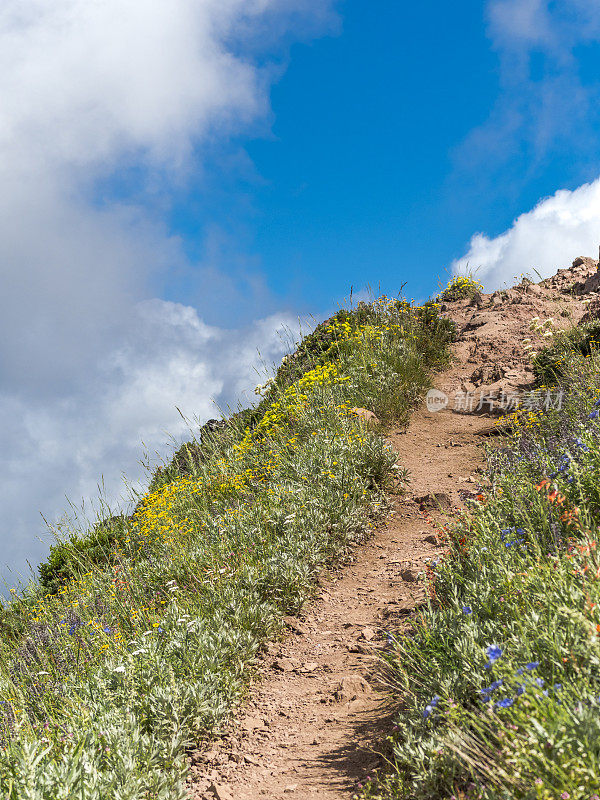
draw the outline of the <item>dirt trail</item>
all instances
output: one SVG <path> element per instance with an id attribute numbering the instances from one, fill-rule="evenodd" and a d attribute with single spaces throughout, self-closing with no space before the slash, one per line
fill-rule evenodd
<path id="1" fill-rule="evenodd" d="M 355 788 L 382 760 L 372 751 L 380 747 L 393 722 L 384 691 L 373 678 L 377 649 L 385 646 L 387 632 L 401 633 L 410 623 L 410 615 L 425 598 L 424 585 L 416 579 L 428 559 L 442 553 L 434 531 L 444 517 L 477 493 L 484 459 L 483 444 L 495 429 L 495 410 L 488 402 L 478 409 L 482 397 L 508 397 L 528 389 L 532 378 L 523 349 L 523 338 L 537 338 L 528 329 L 531 318 L 553 316 L 560 327 L 580 319 L 592 294 L 572 296 L 572 284 L 595 274 L 596 264 L 590 259 L 549 281 L 448 305 L 444 312 L 456 321 L 460 330 L 452 367 L 437 377 L 436 386 L 451 398 L 446 409 L 431 413 L 424 405 L 414 413 L 407 431 L 390 431 L 389 439 L 412 478 L 407 493 L 391 497 L 393 509 L 388 519 L 345 565 L 322 576 L 320 597 L 306 606 L 300 618 L 288 620 L 289 634 L 284 641 L 268 645 L 249 701 L 225 735 L 208 750 L 191 753 L 189 797 L 226 800 L 294 798 L 301 800 L 339 800 L 350 797 Z M 430 510 L 434 493 L 445 510 Z M 455 411 L 455 393 L 463 411 Z"/>

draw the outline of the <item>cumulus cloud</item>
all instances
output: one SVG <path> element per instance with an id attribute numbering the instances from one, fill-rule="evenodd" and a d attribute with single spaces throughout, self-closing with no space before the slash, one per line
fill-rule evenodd
<path id="1" fill-rule="evenodd" d="M 496 237 L 491 238 L 482 233 L 478 233 L 472 237 L 468 252 L 453 263 L 453 272 L 460 274 L 472 269 L 489 291 L 514 282 L 513 278 L 524 273 L 537 280 L 536 273 L 544 277 L 551 275 L 560 267 L 568 266 L 577 255 L 597 256 L 600 239 L 600 178 L 573 191 L 562 190 L 540 201 L 534 209 L 519 216 L 508 230 Z"/>
<path id="2" fill-rule="evenodd" d="M 205 296 L 217 285 L 221 301 L 240 292 L 210 264 L 193 265 L 186 256 L 184 244 L 170 232 L 167 222 L 174 197 L 180 202 L 193 181 L 197 192 L 206 154 L 225 149 L 232 136 L 269 130 L 269 86 L 282 70 L 290 42 L 329 30 L 334 21 L 329 0 L 96 0 L 6 0 L 0 7 L 0 406 L 3 422 L 0 441 L 8 470 L 0 490 L 0 563 L 22 568 L 26 557 L 35 562 L 44 550 L 34 539 L 40 531 L 39 510 L 51 519 L 65 507 L 65 497 L 89 497 L 103 473 L 109 497 L 118 494 L 121 469 L 137 482 L 142 439 L 150 450 L 163 448 L 168 435 L 181 436 L 183 423 L 174 406 L 193 417 L 213 414 L 212 397 L 224 405 L 255 384 L 256 347 L 261 344 L 273 359 L 284 352 L 274 332 L 286 315 L 265 318 L 264 289 L 257 278 L 257 294 L 247 296 L 243 318 L 263 317 L 242 331 L 206 326 L 184 295 L 182 305 L 160 301 L 160 287 L 202 280 Z"/>
<path id="3" fill-rule="evenodd" d="M 118 342 L 72 380 L 68 393 L 41 394 L 35 399 L 4 391 L 0 395 L 0 445 L 8 468 L 0 485 L 0 507 L 2 511 L 2 561 L 13 569 L 13 577 L 23 570 L 27 560 L 35 564 L 43 555 L 52 539 L 40 515 L 54 523 L 73 504 L 87 501 L 81 520 L 92 520 L 99 509 L 100 495 L 110 508 L 127 507 L 130 491 L 144 486 L 148 476 L 142 462 L 157 463 L 204 420 L 255 400 L 252 388 L 264 379 L 265 370 L 279 361 L 286 350 L 288 331 L 298 329 L 298 321 L 284 313 L 258 320 L 243 329 L 224 329 L 205 325 L 191 306 L 156 300 L 135 306 Z"/>

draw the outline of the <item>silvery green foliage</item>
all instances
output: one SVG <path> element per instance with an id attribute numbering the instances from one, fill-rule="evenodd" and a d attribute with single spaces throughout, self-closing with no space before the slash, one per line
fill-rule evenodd
<path id="1" fill-rule="evenodd" d="M 293 405 L 288 416 L 253 440 L 249 429 L 226 425 L 221 438 L 215 437 L 211 451 L 190 462 L 184 476 L 157 471 L 150 496 L 161 498 L 180 484 L 183 492 L 167 495 L 169 512 L 146 530 L 137 517 L 124 526 L 118 548 L 91 564 L 82 560 L 69 595 L 46 597 L 34 587 L 3 619 L 14 623 L 13 632 L 0 646 L 0 796 L 9 800 L 155 800 L 184 798 L 185 748 L 216 731 L 243 694 L 250 664 L 264 640 L 281 632 L 283 615 L 297 611 L 313 591 L 318 570 L 366 534 L 385 505 L 382 484 L 396 457 L 376 432 L 365 428 L 345 410 L 352 405 L 372 407 L 382 415 L 401 416 L 428 383 L 426 364 L 416 344 L 389 330 L 390 318 L 414 331 L 431 347 L 431 336 L 405 304 L 391 303 L 367 314 L 371 339 L 363 341 L 355 324 L 353 346 L 345 349 L 336 339 L 335 368 L 320 373 L 339 377 L 331 382 L 307 381 L 302 391 L 307 405 Z M 288 382 L 281 390 L 272 383 L 268 403 L 285 401 Z M 68 554 L 76 563 L 82 550 L 74 546 Z M 246 436 L 252 446 L 235 449 Z M 325 351 L 325 367 L 333 361 Z M 443 346 L 433 348 L 438 358 Z"/>

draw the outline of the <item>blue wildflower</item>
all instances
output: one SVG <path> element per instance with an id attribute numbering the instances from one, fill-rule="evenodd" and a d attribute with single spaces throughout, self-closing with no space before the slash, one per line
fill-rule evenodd
<path id="1" fill-rule="evenodd" d="M 503 653 L 502 649 L 496 645 L 491 645 L 486 648 L 486 655 L 488 656 L 490 663 L 492 663 L 501 657 Z"/>
<path id="2" fill-rule="evenodd" d="M 515 691 L 517 696 L 520 696 L 525 692 L 526 688 L 525 684 L 518 684 Z"/>
<path id="3" fill-rule="evenodd" d="M 555 691 L 560 691 L 562 688 L 562 684 L 558 683 L 555 683 L 553 687 Z"/>
<path id="4" fill-rule="evenodd" d="M 594 410 L 588 415 L 588 419 L 597 419 L 600 414 L 600 411 L 598 410 Z"/>
<path id="5" fill-rule="evenodd" d="M 467 605 L 466 605 L 462 607 L 462 610 L 463 614 L 468 615 L 472 614 L 472 610 L 471 606 Z"/>
<path id="6" fill-rule="evenodd" d="M 522 675 L 524 672 L 524 668 L 520 668 L 518 669 L 517 669 L 515 674 L 520 675 Z"/>
<path id="7" fill-rule="evenodd" d="M 423 712 L 423 718 L 426 719 L 429 717 L 438 704 L 440 699 L 438 695 L 435 695 L 430 702 L 425 708 Z"/>
<path id="8" fill-rule="evenodd" d="M 486 703 L 490 701 L 490 695 L 484 694 L 481 698 L 482 702 Z"/>
<path id="9" fill-rule="evenodd" d="M 110 628 L 106 626 L 106 627 L 103 628 L 103 631 L 108 634 L 110 634 L 112 632 Z"/>
<path id="10" fill-rule="evenodd" d="M 540 686 L 540 688 L 544 686 L 544 680 L 541 678 L 537 678 L 536 677 L 535 682 L 539 688 Z"/>
<path id="11" fill-rule="evenodd" d="M 595 402 L 594 405 L 593 403 L 594 408 L 600 408 L 600 396 Z"/>
<path id="12" fill-rule="evenodd" d="M 540 663 L 539 661 L 535 661 L 529 663 L 525 665 L 528 670 L 530 671 L 534 670 L 539 667 Z"/>
<path id="13" fill-rule="evenodd" d="M 493 691 L 500 687 L 503 683 L 503 679 L 499 679 L 495 681 L 490 685 L 490 689 Z"/>
<path id="14" fill-rule="evenodd" d="M 513 698 L 506 697 L 496 703 L 496 706 L 502 708 L 507 708 L 511 706 L 514 702 Z"/>

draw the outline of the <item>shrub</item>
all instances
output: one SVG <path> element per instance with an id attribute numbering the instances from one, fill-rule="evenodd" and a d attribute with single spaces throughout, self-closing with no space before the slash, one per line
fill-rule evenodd
<path id="1" fill-rule="evenodd" d="M 474 278 L 472 274 L 453 276 L 447 285 L 438 296 L 441 301 L 451 302 L 462 299 L 475 297 L 478 293 L 482 293 L 484 289 L 483 285 Z"/>
<path id="2" fill-rule="evenodd" d="M 565 365 L 576 355 L 583 357 L 590 356 L 598 347 L 600 340 L 600 320 L 594 320 L 555 334 L 551 345 L 545 348 L 536 355 L 532 363 L 537 386 L 553 386 L 565 379 Z"/>
<path id="3" fill-rule="evenodd" d="M 69 581 L 93 566 L 112 563 L 118 545 L 124 540 L 128 523 L 127 517 L 121 515 L 111 517 L 98 523 L 83 537 L 74 536 L 65 542 L 58 542 L 50 546 L 48 559 L 39 566 L 40 586 L 44 593 L 55 594 Z"/>

